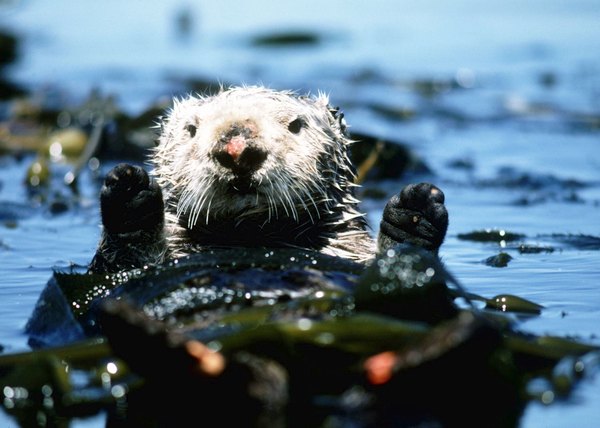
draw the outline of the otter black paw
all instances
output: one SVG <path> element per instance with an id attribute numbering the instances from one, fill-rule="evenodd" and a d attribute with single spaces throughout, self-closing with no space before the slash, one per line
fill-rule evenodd
<path id="1" fill-rule="evenodd" d="M 140 167 L 122 163 L 114 167 L 107 175 L 100 196 L 102 222 L 106 232 L 110 234 L 120 234 L 141 231 L 151 231 L 163 225 L 164 219 L 164 204 L 160 187 L 150 178 L 144 169 Z"/>
<path id="2" fill-rule="evenodd" d="M 384 210 L 379 232 L 378 245 L 380 250 L 389 248 L 399 243 L 411 243 L 432 251 L 437 252 L 443 241 L 448 227 L 448 214 L 444 204 L 444 194 L 440 189 L 429 183 L 409 184 L 398 194 L 391 198 Z"/>

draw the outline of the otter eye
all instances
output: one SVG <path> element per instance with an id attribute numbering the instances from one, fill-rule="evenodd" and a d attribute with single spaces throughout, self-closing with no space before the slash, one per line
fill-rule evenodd
<path id="1" fill-rule="evenodd" d="M 190 125 L 192 124 L 188 125 L 187 125 L 185 129 L 187 130 L 192 138 L 195 136 L 197 128 L 195 125 Z"/>
<path id="2" fill-rule="evenodd" d="M 298 134 L 304 126 L 305 125 L 305 121 L 301 118 L 296 118 L 296 119 L 289 123 L 288 125 L 288 129 L 291 133 L 296 134 Z"/>

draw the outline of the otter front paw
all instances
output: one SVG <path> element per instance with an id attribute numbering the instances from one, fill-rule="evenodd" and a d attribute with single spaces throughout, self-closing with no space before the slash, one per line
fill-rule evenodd
<path id="1" fill-rule="evenodd" d="M 448 214 L 444 204 L 444 194 L 440 189 L 430 183 L 408 184 L 400 193 L 392 197 L 385 207 L 378 237 L 378 245 L 380 252 L 399 243 L 411 243 L 432 251 L 437 252 L 443 241 L 448 227 Z"/>
<path id="2" fill-rule="evenodd" d="M 136 232 L 150 232 L 162 227 L 164 220 L 164 204 L 160 187 L 151 179 L 143 168 L 123 163 L 114 167 L 106 176 L 100 197 L 102 222 L 107 234 L 122 234 Z"/>

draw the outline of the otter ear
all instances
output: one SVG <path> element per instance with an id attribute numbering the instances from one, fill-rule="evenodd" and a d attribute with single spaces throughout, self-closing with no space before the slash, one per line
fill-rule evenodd
<path id="1" fill-rule="evenodd" d="M 329 121 L 333 129 L 339 129 L 342 136 L 347 137 L 347 125 L 345 120 L 343 111 L 337 106 L 331 106 L 329 103 L 329 97 L 323 93 L 319 93 L 318 97 L 315 99 L 315 103 L 321 106 L 329 112 Z"/>
<path id="2" fill-rule="evenodd" d="M 346 129 L 347 127 L 346 123 L 346 119 L 344 119 L 344 113 L 340 108 L 336 106 L 337 107 L 329 107 L 329 112 L 333 117 L 334 120 L 339 124 L 340 128 L 344 134 L 346 133 Z"/>
<path id="3" fill-rule="evenodd" d="M 342 134 L 346 135 L 347 127 L 346 122 L 344 118 L 344 114 L 340 107 L 334 107 L 328 106 L 328 109 L 332 117 L 333 121 L 333 123 L 336 123 L 339 127 L 342 133 Z"/>

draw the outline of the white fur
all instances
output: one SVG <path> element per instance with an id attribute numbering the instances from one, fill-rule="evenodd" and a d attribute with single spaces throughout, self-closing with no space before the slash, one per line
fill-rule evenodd
<path id="1" fill-rule="evenodd" d="M 162 124 L 162 133 L 152 158 L 156 177 L 164 193 L 167 210 L 167 235 L 174 254 L 178 254 L 185 231 L 202 225 L 208 227 L 224 218 L 242 219 L 260 214 L 266 223 L 277 221 L 285 217 L 298 222 L 303 218 L 314 224 L 323 216 L 332 219 L 330 244 L 320 251 L 358 260 L 366 260 L 372 256 L 373 244 L 362 221 L 355 222 L 363 217 L 356 209 L 357 200 L 353 196 L 353 177 L 346 149 L 350 142 L 329 111 L 327 96 L 321 93 L 313 97 L 299 97 L 293 92 L 272 90 L 257 86 L 229 88 L 213 96 L 191 96 L 177 101 Z M 217 146 L 219 138 L 233 123 L 246 121 L 255 124 L 259 135 L 255 143 L 269 154 L 253 177 L 257 185 L 255 193 L 234 195 L 228 190 L 233 176 L 232 171 L 215 162 L 211 155 Z M 298 134 L 290 133 L 288 123 L 301 116 L 308 125 Z M 195 136 L 189 135 L 188 124 L 196 127 Z"/>

